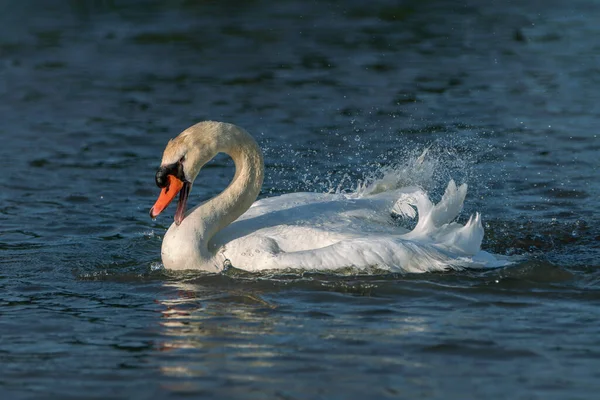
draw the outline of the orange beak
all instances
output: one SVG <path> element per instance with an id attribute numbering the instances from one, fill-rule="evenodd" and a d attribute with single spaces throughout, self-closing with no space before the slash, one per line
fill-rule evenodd
<path id="1" fill-rule="evenodd" d="M 172 201 L 179 192 L 180 192 L 184 185 L 184 182 L 172 175 L 168 175 L 168 184 L 162 189 L 158 198 L 156 202 L 150 211 L 150 216 L 155 219 Z"/>

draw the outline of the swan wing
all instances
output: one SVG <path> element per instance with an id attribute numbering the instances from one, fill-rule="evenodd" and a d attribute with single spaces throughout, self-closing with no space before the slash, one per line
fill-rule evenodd
<path id="1" fill-rule="evenodd" d="M 464 225 L 453 222 L 462 208 L 467 188 L 465 184 L 458 186 L 451 180 L 439 204 L 433 204 L 425 192 L 418 188 L 406 188 L 359 198 L 350 196 L 331 194 L 297 193 L 259 201 L 241 218 L 215 236 L 214 245 L 216 250 L 233 265 L 251 271 L 278 269 L 334 270 L 344 268 L 362 269 L 375 267 L 400 272 L 421 272 L 478 267 L 498 266 L 494 257 L 488 257 L 480 249 L 483 233 L 480 214 L 476 214 Z M 417 226 L 410 232 L 394 223 L 391 215 L 395 213 L 407 218 L 415 218 L 418 212 Z"/>
<path id="2" fill-rule="evenodd" d="M 226 246 L 223 254 L 233 265 L 251 271 L 257 271 L 279 269 L 336 270 L 349 268 L 363 270 L 370 268 L 377 268 L 387 270 L 391 272 L 406 272 L 411 273 L 441 271 L 452 269 L 458 270 L 467 267 L 480 267 L 497 266 L 490 263 L 496 259 L 489 260 L 482 256 L 474 257 L 458 257 L 447 249 L 433 244 L 426 244 L 404 239 L 397 237 L 361 237 L 347 238 L 320 248 L 289 252 L 284 251 L 273 238 L 256 236 L 239 246 L 247 250 L 238 253 L 236 248 Z M 333 239 L 322 236 L 326 239 Z"/>

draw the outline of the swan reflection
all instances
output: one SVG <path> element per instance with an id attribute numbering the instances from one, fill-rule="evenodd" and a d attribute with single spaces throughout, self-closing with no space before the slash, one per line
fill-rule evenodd
<path id="1" fill-rule="evenodd" d="M 355 290 L 360 294 L 368 285 L 372 291 L 375 284 L 365 282 L 329 281 L 312 282 L 313 290 L 283 290 L 272 282 L 248 281 L 215 276 L 211 278 L 185 282 L 177 281 L 165 283 L 173 295 L 160 302 L 164 307 L 160 322 L 165 340 L 159 347 L 163 354 L 160 370 L 169 381 L 188 378 L 200 379 L 197 384 L 207 384 L 202 379 L 218 375 L 227 380 L 272 382 L 287 380 L 283 371 L 305 371 L 316 372 L 322 369 L 322 357 L 327 357 L 330 362 L 344 366 L 349 363 L 382 364 L 401 366 L 415 365 L 416 361 L 405 358 L 401 348 L 389 349 L 387 345 L 398 341 L 398 336 L 415 337 L 425 336 L 435 322 L 425 318 L 415 317 L 414 313 L 405 315 L 388 308 L 381 298 L 347 293 Z M 340 302 L 344 303 L 344 312 L 339 314 Z M 308 298 L 312 303 L 312 307 L 306 307 Z M 301 282 L 296 282 L 298 287 L 302 287 Z"/>
<path id="2" fill-rule="evenodd" d="M 277 307 L 261 297 L 261 292 L 253 293 L 241 290 L 217 291 L 195 283 L 177 282 L 169 282 L 165 285 L 173 290 L 173 296 L 160 302 L 165 307 L 159 324 L 163 327 L 165 340 L 160 346 L 160 350 L 172 354 L 166 358 L 168 362 L 160 368 L 166 376 L 201 376 L 209 371 L 214 374 L 213 370 L 229 360 L 250 361 L 251 366 L 266 367 L 274 366 L 268 359 L 278 355 L 270 343 L 257 343 L 255 339 L 274 334 L 276 319 L 272 313 Z"/>

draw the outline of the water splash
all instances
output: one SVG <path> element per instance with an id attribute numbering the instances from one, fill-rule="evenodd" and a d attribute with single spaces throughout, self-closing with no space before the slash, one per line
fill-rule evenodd
<path id="1" fill-rule="evenodd" d="M 416 186 L 427 187 L 431 185 L 437 165 L 439 159 L 427 157 L 431 147 L 431 145 L 424 149 L 418 157 L 411 156 L 402 164 L 395 164 L 387 166 L 383 166 L 368 175 L 364 181 L 359 181 L 356 188 L 356 193 L 360 196 L 379 193 L 406 186 Z"/>
<path id="2" fill-rule="evenodd" d="M 416 146 L 409 148 L 401 148 L 394 150 L 393 154 L 373 158 L 380 160 L 384 159 L 384 162 L 372 163 L 363 168 L 363 174 L 357 177 L 355 172 L 349 171 L 342 175 L 328 174 L 327 179 L 311 178 L 306 177 L 304 181 L 308 189 L 312 191 L 321 191 L 331 193 L 346 193 L 361 196 L 379 193 L 407 186 L 416 186 L 420 187 L 434 196 L 440 196 L 449 181 L 453 179 L 458 182 L 476 186 L 478 177 L 473 167 L 476 161 L 472 153 L 463 154 L 447 143 L 437 141 L 424 146 Z"/>

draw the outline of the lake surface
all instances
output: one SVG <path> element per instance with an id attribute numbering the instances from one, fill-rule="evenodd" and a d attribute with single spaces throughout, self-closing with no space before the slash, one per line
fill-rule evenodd
<path id="1" fill-rule="evenodd" d="M 301 399 L 596 399 L 600 388 L 600 179 L 600 23 L 600 3 L 589 0 L 516 2 L 386 1 L 331 1 L 113 2 L 0 2 L 0 385 L 1 399 L 165 399 L 188 398 Z M 409 275 L 377 273 L 328 274 L 291 272 L 254 275 L 232 268 L 219 275 L 169 273 L 160 267 L 160 244 L 174 210 L 152 222 L 147 213 L 159 193 L 153 178 L 167 140 L 204 118 L 233 122 L 253 133 L 264 150 L 267 170 L 262 196 L 301 191 L 352 191 L 357 184 L 395 168 L 438 200 L 449 178 L 470 184 L 461 222 L 476 210 L 482 211 L 486 233 L 484 250 L 521 257 L 517 264 L 503 269 Z M 231 161 L 220 156 L 202 171 L 189 201 L 194 204 L 218 194 L 234 175 Z M 432 176 L 425 179 L 406 164 L 429 145 Z"/>

